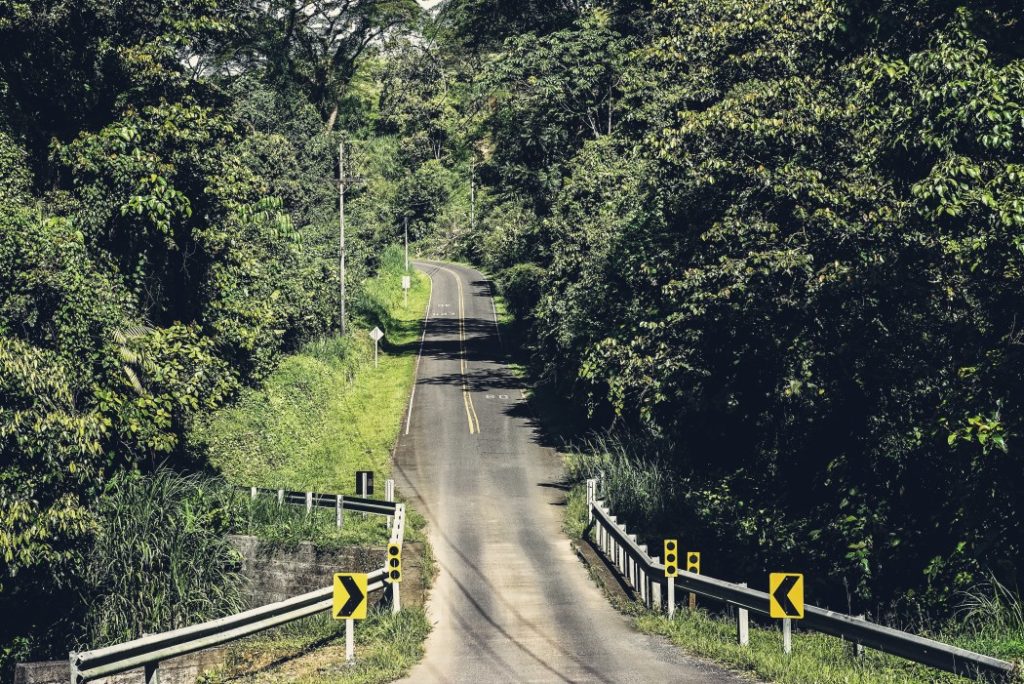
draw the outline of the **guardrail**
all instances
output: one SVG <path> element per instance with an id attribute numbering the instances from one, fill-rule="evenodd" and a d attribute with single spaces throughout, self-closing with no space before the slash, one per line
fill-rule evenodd
<path id="1" fill-rule="evenodd" d="M 309 510 L 315 507 L 379 514 L 390 516 L 394 515 L 396 505 L 393 501 L 393 480 L 387 480 L 388 501 L 332 493 L 300 492 L 281 489 L 271 489 L 255 487 L 244 488 L 250 492 L 251 499 L 256 499 L 260 494 L 276 496 L 278 503 L 304 506 Z"/>
<path id="2" fill-rule="evenodd" d="M 156 684 L 160 662 L 232 641 L 331 609 L 333 600 L 333 585 L 295 597 L 196 625 L 148 636 L 113 646 L 70 654 L 71 684 L 82 684 L 104 677 L 140 668 L 144 669 L 146 684 Z M 354 504 L 349 510 L 390 515 L 392 519 L 389 544 L 404 544 L 405 508 L 404 504 L 345 496 L 345 504 Z M 373 592 L 386 587 L 387 561 L 383 566 L 368 574 L 368 591 Z M 399 584 L 392 584 L 391 604 L 393 613 L 400 610 Z M 306 493 L 301 493 L 303 498 L 306 504 Z M 338 504 L 336 498 L 329 506 Z M 330 498 L 336 495 L 319 495 Z"/>
<path id="3" fill-rule="evenodd" d="M 853 643 L 886 652 L 928 666 L 974 679 L 984 677 L 1006 680 L 1019 672 L 1017 666 L 1012 663 L 899 630 L 872 623 L 861 618 L 808 605 L 800 625 L 804 628 L 836 636 Z M 658 557 L 649 555 L 646 545 L 638 543 L 636 535 L 629 533 L 598 496 L 596 480 L 588 480 L 587 487 L 589 518 L 597 546 L 648 608 L 669 609 L 662 601 L 662 595 L 669 596 L 665 567 Z M 739 608 L 742 615 L 748 611 L 769 616 L 769 594 L 743 585 L 685 571 L 681 567 L 673 581 L 673 596 L 676 588 Z M 742 626 L 739 631 L 742 644 L 744 631 Z"/>

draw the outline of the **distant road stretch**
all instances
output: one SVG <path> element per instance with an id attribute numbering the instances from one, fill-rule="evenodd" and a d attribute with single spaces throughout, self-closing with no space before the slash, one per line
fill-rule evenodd
<path id="1" fill-rule="evenodd" d="M 637 633 L 608 603 L 574 555 L 560 528 L 565 494 L 558 486 L 562 471 L 555 453 L 542 445 L 530 419 L 519 382 L 504 363 L 489 284 L 479 272 L 459 265 L 419 262 L 416 266 L 432 278 L 433 286 L 413 398 L 396 453 L 396 486 L 427 519 L 439 571 L 428 609 L 434 629 L 427 642 L 425 659 L 412 672 L 406 682 L 635 682 L 670 683 L 747 681 L 682 654 L 665 640 Z"/>

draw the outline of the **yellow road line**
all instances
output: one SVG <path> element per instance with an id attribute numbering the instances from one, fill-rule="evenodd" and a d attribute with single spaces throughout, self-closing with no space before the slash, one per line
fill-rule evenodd
<path id="1" fill-rule="evenodd" d="M 468 367 L 466 357 L 465 318 L 464 293 L 461 279 L 457 274 L 446 268 L 440 267 L 455 278 L 459 294 L 459 325 L 460 347 L 460 366 L 462 377 L 462 386 L 464 403 L 470 434 L 476 434 L 480 433 L 479 421 L 472 398 L 468 381 Z"/>

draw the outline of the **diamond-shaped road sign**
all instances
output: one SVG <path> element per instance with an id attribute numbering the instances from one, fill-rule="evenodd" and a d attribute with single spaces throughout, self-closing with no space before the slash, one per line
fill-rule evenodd
<path id="1" fill-rule="evenodd" d="M 804 575 L 797 573 L 771 573 L 769 580 L 770 617 L 782 619 L 802 619 L 804 615 Z"/>
<path id="2" fill-rule="evenodd" d="M 335 619 L 353 619 L 358 620 L 365 619 L 367 614 L 368 584 L 366 573 L 336 573 L 334 577 L 334 585 L 332 614 Z"/>
<path id="3" fill-rule="evenodd" d="M 384 335 L 384 334 L 376 325 L 370 333 L 371 338 L 376 342 L 380 340 Z"/>

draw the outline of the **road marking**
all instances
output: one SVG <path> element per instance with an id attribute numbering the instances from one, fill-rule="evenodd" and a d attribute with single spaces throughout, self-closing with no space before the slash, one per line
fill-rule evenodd
<path id="1" fill-rule="evenodd" d="M 470 434 L 480 434 L 479 420 L 475 410 L 468 382 L 468 370 L 465 331 L 465 307 L 463 286 L 460 278 L 455 272 L 443 267 L 438 267 L 455 278 L 459 295 L 458 309 L 459 314 L 460 360 L 460 368 L 462 376 L 462 386 L 464 405 L 466 410 L 469 429 Z"/>
<path id="2" fill-rule="evenodd" d="M 416 386 L 418 382 L 418 374 L 423 351 L 427 326 L 430 319 L 430 310 L 434 286 L 433 285 L 433 280 L 430 274 L 423 271 L 428 278 L 431 287 L 426 306 L 424 316 L 423 328 L 421 336 L 421 341 L 414 371 L 414 382 L 409 402 L 407 417 L 405 428 L 405 434 L 408 435 L 410 430 Z"/>

